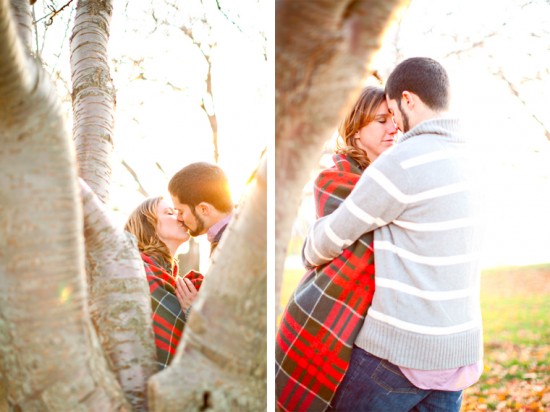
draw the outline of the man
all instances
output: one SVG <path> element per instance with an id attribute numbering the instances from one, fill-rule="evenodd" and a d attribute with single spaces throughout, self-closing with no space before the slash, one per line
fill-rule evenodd
<path id="1" fill-rule="evenodd" d="M 465 140 L 460 134 L 458 120 L 445 117 L 449 106 L 450 85 L 446 70 L 437 62 L 428 58 L 410 58 L 398 65 L 387 80 L 386 95 L 388 105 L 400 130 L 404 133 L 393 148 L 385 152 L 367 168 L 350 195 L 335 212 L 317 221 L 312 228 L 304 246 L 304 257 L 307 264 L 317 266 L 328 262 L 366 232 L 374 231 L 375 278 L 376 286 L 372 305 L 356 340 L 349 368 L 331 406 L 339 411 L 389 410 L 393 411 L 426 410 L 459 411 L 462 398 L 462 390 L 476 382 L 482 371 L 482 335 L 479 299 L 479 260 L 480 236 L 478 213 L 478 196 L 475 183 L 476 176 L 467 158 Z"/>
<path id="2" fill-rule="evenodd" d="M 197 162 L 188 165 L 175 174 L 170 181 L 168 187 L 177 215 L 178 221 L 188 230 L 190 235 L 195 237 L 206 233 L 211 246 L 211 255 L 218 244 L 232 216 L 234 207 L 229 188 L 227 177 L 220 167 L 204 162 Z"/>
<path id="3" fill-rule="evenodd" d="M 177 218 L 181 225 L 188 230 L 189 234 L 194 237 L 206 234 L 211 246 L 209 255 L 212 255 L 220 240 L 233 214 L 234 206 L 230 192 L 227 178 L 221 167 L 204 162 L 197 162 L 188 165 L 175 174 L 170 181 L 168 187 L 177 214 Z M 197 289 L 188 278 L 176 278 L 176 295 L 182 307 L 189 307 L 195 299 L 197 294 Z"/>

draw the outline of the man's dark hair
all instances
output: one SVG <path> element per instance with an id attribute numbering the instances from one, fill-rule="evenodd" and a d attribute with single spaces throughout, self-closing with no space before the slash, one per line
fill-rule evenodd
<path id="1" fill-rule="evenodd" d="M 171 195 L 177 197 L 181 203 L 185 204 L 194 209 L 199 203 L 204 202 L 208 203 L 215 207 L 218 211 L 226 213 L 232 211 L 234 207 L 229 187 L 228 180 L 224 172 L 219 166 L 203 162 L 197 162 L 188 165 L 175 174 L 169 182 L 168 189 Z"/>
<path id="2" fill-rule="evenodd" d="M 450 85 L 448 76 L 446 71 L 442 65 L 433 59 L 425 57 L 413 57 L 405 60 L 398 65 L 396 67 L 390 75 L 386 83 L 385 92 L 389 99 L 394 99 L 400 102 L 403 91 L 408 91 L 415 94 L 429 107 L 433 110 L 447 110 L 449 106 L 450 96 Z"/>

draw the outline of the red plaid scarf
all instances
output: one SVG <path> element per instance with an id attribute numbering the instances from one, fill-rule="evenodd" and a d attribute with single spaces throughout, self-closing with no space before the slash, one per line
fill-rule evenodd
<path id="1" fill-rule="evenodd" d="M 153 328 L 155 336 L 155 342 L 157 350 L 157 361 L 160 369 L 163 369 L 170 364 L 182 335 L 187 318 L 186 314 L 182 310 L 175 293 L 175 279 L 178 274 L 178 268 L 176 264 L 172 270 L 169 269 L 169 264 L 163 261 L 162 262 L 142 253 L 141 254 L 151 295 Z"/>
<path id="2" fill-rule="evenodd" d="M 330 263 L 308 271 L 298 285 L 283 314 L 276 338 L 276 395 L 278 408 L 283 411 L 323 411 L 327 409 L 347 369 L 354 341 L 362 325 L 374 293 L 374 258 L 372 246 L 373 234 L 368 232 Z M 320 173 L 315 182 L 314 191 L 318 217 L 330 214 L 349 194 L 363 172 L 354 160 L 344 155 L 334 155 L 335 166 Z"/>

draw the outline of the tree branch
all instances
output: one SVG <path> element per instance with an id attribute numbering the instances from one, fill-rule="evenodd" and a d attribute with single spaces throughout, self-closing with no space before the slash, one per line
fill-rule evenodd
<path id="1" fill-rule="evenodd" d="M 83 207 L 90 314 L 104 351 L 111 361 L 111 365 L 126 396 L 136 411 L 147 411 L 146 392 L 148 379 L 157 371 L 155 350 L 151 317 L 150 294 L 142 262 L 135 239 L 114 224 L 106 208 L 83 179 L 79 179 Z"/>
<path id="2" fill-rule="evenodd" d="M 500 68 L 496 74 L 507 84 L 509 89 L 514 96 L 522 103 L 524 107 L 528 108 L 528 104 L 521 96 L 519 92 L 515 86 L 505 75 L 501 68 Z M 536 114 L 529 110 L 528 110 L 532 118 L 543 128 L 546 137 L 550 142 L 550 132 L 545 125 L 543 121 L 540 120 Z"/>
<path id="3" fill-rule="evenodd" d="M 138 186 L 138 191 L 145 197 L 149 197 L 148 193 L 142 185 L 136 173 L 133 169 L 125 160 L 121 160 L 121 163 L 126 169 L 134 179 Z"/>
<path id="4" fill-rule="evenodd" d="M 49 18 L 49 19 L 45 24 L 48 26 L 52 24 L 53 24 L 53 18 L 59 14 L 67 7 L 71 4 L 73 0 L 69 0 L 68 2 L 59 9 L 57 11 L 53 6 L 49 5 L 48 6 L 48 7 L 51 11 L 52 12 L 44 16 L 39 19 L 34 21 L 34 25 L 35 24 L 47 18 Z"/>

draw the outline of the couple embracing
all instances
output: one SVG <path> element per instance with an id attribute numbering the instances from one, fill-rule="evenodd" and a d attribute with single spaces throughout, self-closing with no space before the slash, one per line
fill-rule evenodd
<path id="1" fill-rule="evenodd" d="M 366 88 L 340 127 L 339 134 L 343 141 L 334 157 L 335 165 L 319 174 L 314 187 L 318 219 L 311 228 L 303 248 L 303 259 L 308 270 L 286 307 L 276 337 L 276 394 L 278 409 L 286 411 L 459 411 L 462 399 L 462 390 L 476 382 L 482 373 L 482 330 L 479 300 L 479 194 L 476 188 L 476 174 L 468 158 L 466 145 L 458 120 L 448 116 L 450 100 L 450 83 L 445 69 L 434 59 L 418 57 L 407 59 L 397 66 L 388 78 L 385 89 Z"/>

